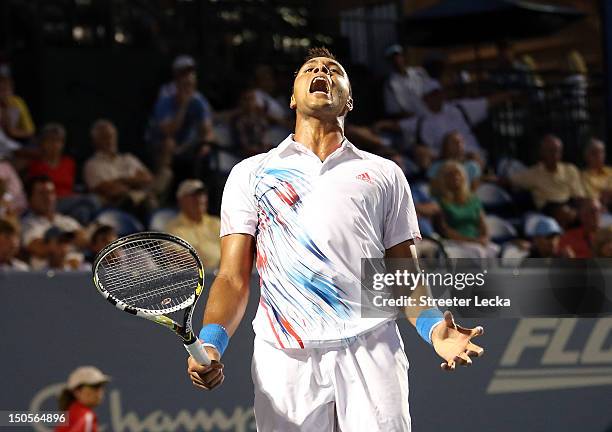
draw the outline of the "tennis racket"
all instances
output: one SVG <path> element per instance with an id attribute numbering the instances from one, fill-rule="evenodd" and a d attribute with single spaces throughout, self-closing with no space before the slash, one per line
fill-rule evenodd
<path id="1" fill-rule="evenodd" d="M 98 253 L 93 263 L 93 281 L 100 294 L 118 308 L 133 315 L 153 321 L 170 329 L 181 338 L 186 349 L 192 357 L 202 365 L 210 365 L 210 359 L 192 330 L 192 316 L 195 305 L 203 289 L 204 274 L 203 265 L 194 248 L 182 239 L 166 233 L 154 232 L 143 232 L 134 234 L 115 240 Z"/>

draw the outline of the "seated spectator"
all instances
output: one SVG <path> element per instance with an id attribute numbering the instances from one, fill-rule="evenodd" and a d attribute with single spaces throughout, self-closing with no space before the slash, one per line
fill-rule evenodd
<path id="1" fill-rule="evenodd" d="M 392 71 L 384 85 L 384 102 L 386 114 L 394 118 L 401 118 L 413 116 L 421 116 L 427 114 L 427 108 L 422 99 L 424 83 L 430 79 L 427 72 L 423 68 L 408 66 L 402 45 L 395 44 L 386 49 L 385 55 L 391 64 Z"/>
<path id="2" fill-rule="evenodd" d="M 103 205 L 135 212 L 138 216 L 143 217 L 148 214 L 151 209 L 157 206 L 155 195 L 153 188 L 154 180 L 153 176 L 140 160 L 131 154 L 118 152 L 118 146 L 117 131 L 115 127 L 109 120 L 99 119 L 92 125 L 91 134 L 93 143 L 96 153 L 86 161 L 84 168 L 84 179 L 90 191 L 98 195 Z"/>
<path id="3" fill-rule="evenodd" d="M 543 214 L 552 217 L 561 227 L 564 231 L 575 227 L 577 220 L 577 212 L 574 206 L 569 204 L 571 202 L 548 202 L 541 210 Z"/>
<path id="4" fill-rule="evenodd" d="M 175 80 L 182 75 L 191 72 L 196 73 L 196 63 L 194 58 L 188 55 L 183 54 L 176 57 L 172 64 L 172 70 L 173 80 L 163 85 L 159 90 L 158 99 L 175 96 L 177 89 Z"/>
<path id="5" fill-rule="evenodd" d="M 591 139 L 585 151 L 585 158 L 586 166 L 582 173 L 582 178 L 586 194 L 590 198 L 599 199 L 604 206 L 608 207 L 612 202 L 612 167 L 605 165 L 606 151 L 603 142 L 597 139 Z"/>
<path id="6" fill-rule="evenodd" d="M 567 248 L 563 249 L 560 246 L 560 238 L 563 231 L 557 222 L 553 218 L 547 217 L 542 217 L 534 227 L 530 253 L 526 258 L 569 258 L 573 257 L 572 251 Z"/>
<path id="7" fill-rule="evenodd" d="M 22 219 L 22 244 L 31 258 L 31 265 L 36 266 L 47 259 L 49 251 L 45 239 L 45 233 L 53 226 L 66 233 L 73 233 L 73 245 L 78 248 L 86 246 L 86 236 L 81 226 L 75 219 L 56 212 L 56 203 L 57 199 L 54 184 L 50 178 L 45 176 L 31 178 L 28 186 L 28 194 L 30 210 Z"/>
<path id="8" fill-rule="evenodd" d="M 274 70 L 270 65 L 260 64 L 255 67 L 253 84 L 257 104 L 266 116 L 266 118 L 271 125 L 278 125 L 287 128 L 293 128 L 292 122 L 289 119 L 291 115 L 291 111 L 288 107 L 288 97 L 282 97 L 281 103 L 276 96 L 277 88 Z"/>
<path id="9" fill-rule="evenodd" d="M 32 266 L 37 270 L 59 270 L 63 271 L 86 270 L 92 269 L 84 260 L 83 254 L 75 250 L 75 236 L 74 232 L 67 232 L 56 226 L 51 226 L 45 233 L 44 238 L 44 242 L 46 250 L 46 263 L 36 266 Z"/>
<path id="10" fill-rule="evenodd" d="M 240 98 L 238 111 L 234 114 L 230 120 L 230 129 L 233 141 L 242 157 L 249 157 L 259 153 L 265 152 L 272 147 L 267 140 L 267 134 L 269 127 L 269 123 L 262 109 L 258 104 L 255 89 L 248 89 L 242 92 Z"/>
<path id="11" fill-rule="evenodd" d="M 206 268 L 217 268 L 220 260 L 220 221 L 218 217 L 207 214 L 208 200 L 208 194 L 205 186 L 200 180 L 189 179 L 183 181 L 178 187 L 176 195 L 180 211 L 179 215 L 167 224 L 166 231 L 185 239 L 196 249 Z"/>
<path id="12" fill-rule="evenodd" d="M 5 67 L 0 70 L 0 128 L 5 136 L 10 139 L 24 142 L 32 138 L 35 132 L 35 128 L 27 106 L 23 99 L 13 93 L 13 83 L 10 75 L 10 71 Z"/>
<path id="13" fill-rule="evenodd" d="M 159 146 L 159 154 L 156 163 L 159 167 L 172 165 L 176 176 L 190 176 L 198 174 L 206 167 L 208 154 L 215 139 L 212 121 L 212 110 L 206 98 L 197 91 L 197 78 L 194 70 L 186 69 L 174 78 L 176 90 L 173 95 L 163 96 L 157 101 L 154 114 L 157 132 L 157 136 L 155 140 Z"/>
<path id="14" fill-rule="evenodd" d="M 18 218 L 27 208 L 27 200 L 24 193 L 22 181 L 13 167 L 8 161 L 0 159 L 0 217 L 13 217 Z"/>
<path id="15" fill-rule="evenodd" d="M 598 229 L 595 235 L 595 239 L 593 247 L 593 253 L 594 257 L 601 258 L 612 258 L 612 226 L 607 226 L 607 227 Z"/>
<path id="16" fill-rule="evenodd" d="M 5 219 L 0 219 L 0 270 L 12 270 L 27 271 L 29 268 L 27 264 L 16 258 L 19 252 L 19 234 L 15 225 L 11 222 Z"/>
<path id="17" fill-rule="evenodd" d="M 561 162 L 563 145 L 560 139 L 552 134 L 547 134 L 540 143 L 540 162 L 524 171 L 514 173 L 509 180 L 513 186 L 530 191 L 535 205 L 538 209 L 542 209 L 548 202 L 559 203 L 565 203 L 571 200 L 586 197 L 578 169 L 573 164 Z"/>
<path id="18" fill-rule="evenodd" d="M 435 181 L 434 195 L 438 198 L 441 209 L 437 222 L 439 227 L 438 232 L 449 241 L 444 244 L 450 258 L 491 258 L 497 256 L 500 247 L 490 242 L 485 221 L 485 215 L 480 200 L 470 191 L 466 173 L 461 165 L 454 161 L 447 161 L 441 167 Z"/>
<path id="19" fill-rule="evenodd" d="M 475 157 L 465 153 L 465 142 L 463 137 L 459 131 L 452 131 L 444 137 L 442 148 L 439 159 L 431 164 L 427 172 L 427 176 L 431 179 L 435 178 L 441 166 L 448 160 L 454 160 L 462 165 L 467 175 L 472 190 L 477 189 L 482 172 L 480 164 L 469 157 Z"/>
<path id="20" fill-rule="evenodd" d="M 49 177 L 54 183 L 56 190 L 57 197 L 61 199 L 73 194 L 74 188 L 76 169 L 74 160 L 70 157 L 62 154 L 65 144 L 66 131 L 64 127 L 57 123 L 49 123 L 42 128 L 39 138 L 40 158 L 31 162 L 28 171 L 28 177 L 34 177 L 44 175 Z"/>
<path id="21" fill-rule="evenodd" d="M 410 183 L 421 182 L 429 182 L 430 180 L 428 173 L 432 163 L 433 155 L 430 149 L 423 145 L 417 145 L 412 148 L 412 158 L 407 160 L 405 173 L 407 178 Z"/>
<path id="22" fill-rule="evenodd" d="M 502 93 L 494 94 L 486 98 L 464 99 L 446 101 L 444 92 L 439 82 L 430 80 L 425 83 L 423 90 L 423 100 L 428 110 L 425 114 L 401 120 L 399 125 L 407 142 L 421 143 L 429 147 L 435 155 L 439 155 L 444 138 L 449 132 L 456 131 L 460 132 L 464 138 L 466 151 L 480 156 L 484 160 L 484 152 L 471 128 L 477 124 L 483 121 L 487 118 L 490 107 L 509 99 L 509 93 Z"/>
<path id="23" fill-rule="evenodd" d="M 90 263 L 92 263 L 98 253 L 106 246 L 118 238 L 116 230 L 112 226 L 106 225 L 100 225 L 93 231 L 86 256 L 86 260 Z"/>
<path id="24" fill-rule="evenodd" d="M 593 257 L 593 247 L 595 239 L 595 235 L 599 227 L 600 219 L 602 210 L 602 206 L 598 200 L 590 198 L 581 201 L 578 210 L 578 218 L 581 224 L 576 228 L 570 229 L 561 236 L 560 245 L 562 249 L 568 247 L 576 258 L 589 258 Z"/>

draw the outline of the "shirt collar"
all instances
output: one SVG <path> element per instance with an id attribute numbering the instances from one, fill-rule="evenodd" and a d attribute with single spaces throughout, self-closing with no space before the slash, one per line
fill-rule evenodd
<path id="1" fill-rule="evenodd" d="M 308 150 L 304 145 L 294 140 L 294 136 L 295 135 L 291 134 L 277 146 L 278 152 L 281 157 L 291 154 L 295 152 L 303 152 Z M 341 148 L 352 152 L 361 158 L 363 158 L 361 151 L 354 146 L 345 136 L 341 144 Z"/>

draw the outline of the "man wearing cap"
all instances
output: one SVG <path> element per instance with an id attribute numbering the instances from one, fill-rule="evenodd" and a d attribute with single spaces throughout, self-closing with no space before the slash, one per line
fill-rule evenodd
<path id="1" fill-rule="evenodd" d="M 392 71 L 384 86 L 384 96 L 385 110 L 387 114 L 393 117 L 398 118 L 408 117 L 412 115 L 420 116 L 426 113 L 427 109 L 421 98 L 423 91 L 423 85 L 429 78 L 427 73 L 423 68 L 417 67 L 408 67 L 402 46 L 397 43 L 388 47 L 385 52 L 385 56 L 392 66 Z"/>
<path id="2" fill-rule="evenodd" d="M 93 409 L 101 404 L 104 396 L 104 385 L 110 381 L 110 377 L 104 374 L 97 368 L 93 366 L 81 366 L 74 370 L 70 375 L 66 385 L 59 397 L 59 407 L 61 411 L 68 411 L 68 423 L 56 427 L 55 432 L 98 432 L 97 417 Z"/>
<path id="3" fill-rule="evenodd" d="M 180 56 L 174 62 L 174 92 L 170 86 L 166 92 L 162 91 L 159 98 L 156 103 L 154 111 L 155 135 L 153 139 L 158 149 L 156 164 L 159 169 L 173 164 L 175 174 L 179 176 L 183 173 L 194 176 L 211 148 L 210 144 L 215 140 L 213 129 L 212 118 L 212 109 L 208 101 L 197 89 L 197 79 L 194 60 L 187 56 Z"/>
<path id="4" fill-rule="evenodd" d="M 562 230 L 558 223 L 553 218 L 547 217 L 539 217 L 532 228 L 527 230 L 527 234 L 532 237 L 532 243 L 530 252 L 527 258 L 549 258 L 572 257 L 571 251 L 567 249 L 560 249 L 559 242 Z"/>
<path id="5" fill-rule="evenodd" d="M 205 185 L 198 179 L 186 179 L 179 185 L 176 195 L 180 210 L 179 215 L 167 224 L 166 231 L 185 239 L 196 249 L 206 268 L 217 268 L 220 260 L 220 221 L 218 217 L 207 214 L 208 202 L 208 194 Z"/>

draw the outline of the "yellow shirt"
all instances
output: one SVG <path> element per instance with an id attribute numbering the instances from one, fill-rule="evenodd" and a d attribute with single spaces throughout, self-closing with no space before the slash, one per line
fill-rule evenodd
<path id="1" fill-rule="evenodd" d="M 23 99 L 15 95 L 11 95 L 8 99 L 8 108 L 9 118 L 12 126 L 21 129 L 29 134 L 33 135 L 35 132 L 34 124 L 27 106 Z"/>
<path id="2" fill-rule="evenodd" d="M 205 268 L 217 268 L 220 261 L 220 218 L 205 214 L 199 223 L 188 218 L 181 212 L 177 217 L 168 222 L 166 227 L 166 231 L 183 239 L 190 243 L 195 248 L 203 263 Z"/>
<path id="3" fill-rule="evenodd" d="M 602 191 L 607 190 L 612 190 L 612 167 L 604 166 L 601 172 L 593 171 L 595 170 L 586 169 L 582 171 L 582 178 L 587 197 L 599 199 Z"/>
<path id="4" fill-rule="evenodd" d="M 510 179 L 513 185 L 530 191 L 532 195 L 536 207 L 540 209 L 548 202 L 564 202 L 572 198 L 581 198 L 585 197 L 585 193 L 578 169 L 573 164 L 565 163 L 559 163 L 555 172 L 549 172 L 542 163 L 538 163 L 526 170 L 513 174 Z"/>

